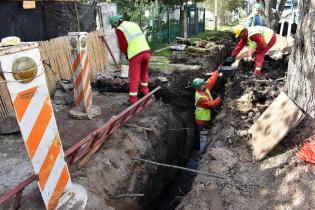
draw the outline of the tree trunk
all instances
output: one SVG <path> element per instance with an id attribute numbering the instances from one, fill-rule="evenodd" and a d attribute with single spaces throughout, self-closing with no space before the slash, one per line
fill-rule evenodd
<path id="1" fill-rule="evenodd" d="M 275 31 L 277 31 L 277 27 L 281 17 L 284 7 L 286 0 L 280 0 L 278 8 L 277 13 L 275 13 L 271 10 L 277 8 L 277 0 L 266 0 L 262 1 L 265 6 L 265 14 L 266 18 L 265 19 L 267 27 L 268 27 L 274 30 Z"/>
<path id="2" fill-rule="evenodd" d="M 197 4 L 198 3 L 194 2 L 194 22 L 195 26 L 194 24 L 194 30 L 197 35 L 198 33 L 198 27 L 199 29 L 198 24 L 198 18 L 199 20 L 198 15 L 199 17 L 198 11 Z"/>
<path id="3" fill-rule="evenodd" d="M 187 13 L 187 9 L 185 5 L 184 4 L 181 8 L 182 25 L 182 35 L 186 40 L 188 37 L 188 28 Z"/>
<path id="4" fill-rule="evenodd" d="M 299 11 L 301 16 L 298 24 L 298 28 L 295 42 L 292 53 L 290 58 L 288 72 L 288 94 L 291 99 L 307 113 L 314 118 L 315 116 L 315 32 L 315 14 L 315 0 L 301 0 Z"/>
<path id="5" fill-rule="evenodd" d="M 276 15 L 274 15 L 273 11 L 272 13 L 272 8 L 274 8 L 275 9 L 277 5 L 277 0 L 267 0 L 263 1 L 265 2 L 265 9 L 266 23 L 267 27 L 272 28 L 270 29 L 276 30 L 276 24 L 278 23 L 274 23 L 277 21 L 272 21 L 276 19 Z"/>

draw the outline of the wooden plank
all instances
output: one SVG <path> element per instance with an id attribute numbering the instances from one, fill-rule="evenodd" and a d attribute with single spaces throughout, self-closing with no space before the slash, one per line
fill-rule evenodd
<path id="1" fill-rule="evenodd" d="M 252 139 L 251 144 L 253 151 L 253 156 L 255 160 L 262 160 L 282 139 L 286 136 L 289 131 L 301 122 L 304 117 L 303 113 L 290 99 L 283 91 L 275 100 L 260 117 L 257 121 L 249 130 L 252 135 Z"/>

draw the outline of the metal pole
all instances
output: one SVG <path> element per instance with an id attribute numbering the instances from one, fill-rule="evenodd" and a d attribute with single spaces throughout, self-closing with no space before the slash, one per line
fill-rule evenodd
<path id="1" fill-rule="evenodd" d="M 170 44 L 171 40 L 171 33 L 170 35 L 171 31 L 170 20 L 169 10 L 169 6 L 167 6 L 167 16 L 168 30 L 168 41 Z"/>
<path id="2" fill-rule="evenodd" d="M 204 8 L 203 19 L 203 32 L 205 32 L 205 24 L 206 24 L 205 20 L 206 8 Z"/>
<path id="3" fill-rule="evenodd" d="M 217 14 L 218 8 L 218 4 L 217 0 L 215 0 L 215 30 L 217 30 Z"/>
<path id="4" fill-rule="evenodd" d="M 202 175 L 207 175 L 207 176 L 219 179 L 226 179 L 225 177 L 218 175 L 202 171 L 195 170 L 183 167 L 171 165 L 165 164 L 160 163 L 144 159 L 140 158 L 132 157 L 129 158 L 133 160 L 141 161 L 155 165 L 167 167 L 172 168 L 178 169 L 191 172 L 195 173 L 204 174 Z"/>
<path id="5" fill-rule="evenodd" d="M 76 18 L 77 22 L 78 32 L 80 32 L 80 25 L 78 13 L 77 6 L 76 2 L 74 5 L 75 9 Z"/>

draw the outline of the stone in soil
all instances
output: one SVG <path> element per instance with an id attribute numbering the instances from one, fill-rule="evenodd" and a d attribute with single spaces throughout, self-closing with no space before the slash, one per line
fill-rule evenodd
<path id="1" fill-rule="evenodd" d="M 20 131 L 18 123 L 16 118 L 15 113 L 11 113 L 4 118 L 0 120 L 0 134 L 9 134 L 16 133 Z"/>

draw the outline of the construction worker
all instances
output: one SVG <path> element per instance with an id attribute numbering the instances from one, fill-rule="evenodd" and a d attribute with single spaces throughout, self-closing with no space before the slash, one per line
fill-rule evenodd
<path id="1" fill-rule="evenodd" d="M 150 48 L 147 42 L 144 34 L 141 30 L 139 26 L 135 23 L 123 20 L 122 16 L 118 15 L 113 15 L 109 20 L 112 27 L 115 28 L 120 50 L 126 55 L 129 62 L 129 98 L 127 102 L 124 102 L 125 105 L 131 105 L 138 100 L 137 94 L 138 96 L 139 81 L 141 86 L 140 89 L 140 94 L 145 95 L 149 93 L 148 84 L 148 67 L 151 54 Z"/>
<path id="2" fill-rule="evenodd" d="M 261 17 L 260 14 L 263 13 L 264 9 L 264 6 L 263 5 L 259 3 L 255 3 L 253 8 L 253 12 L 252 13 L 248 18 L 245 25 L 248 27 L 259 26 L 263 26 L 263 22 Z"/>
<path id="3" fill-rule="evenodd" d="M 211 119 L 211 111 L 213 111 L 215 107 L 219 105 L 221 103 L 221 99 L 222 98 L 218 97 L 214 100 L 213 99 L 210 92 L 217 80 L 219 75 L 218 71 L 215 71 L 210 78 L 206 81 L 203 79 L 199 78 L 195 78 L 192 83 L 192 87 L 195 88 L 195 108 L 196 106 L 195 112 L 196 134 L 196 148 L 199 152 L 200 148 L 200 131 L 207 128 L 209 126 Z"/>
<path id="4" fill-rule="evenodd" d="M 226 60 L 234 62 L 237 55 L 243 48 L 247 44 L 252 52 L 253 52 L 250 56 L 250 60 L 254 59 L 256 63 L 255 72 L 254 70 L 254 75 L 258 76 L 263 74 L 261 70 L 263 65 L 265 55 L 268 51 L 276 42 L 276 35 L 272 29 L 263 26 L 245 27 L 241 25 L 237 25 L 233 30 L 233 32 L 240 40 L 237 45 L 232 52 L 230 57 Z"/>

